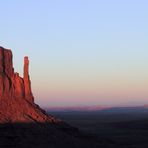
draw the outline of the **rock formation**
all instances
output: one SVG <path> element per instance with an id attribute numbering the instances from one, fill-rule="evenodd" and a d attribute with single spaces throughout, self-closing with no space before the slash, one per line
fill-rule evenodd
<path id="1" fill-rule="evenodd" d="M 33 102 L 33 96 L 31 91 L 31 87 L 28 70 L 29 66 L 29 62 L 28 57 L 25 57 L 24 60 L 24 78 L 21 78 L 18 73 L 15 73 L 14 71 L 12 59 L 12 54 L 11 50 L 5 49 L 1 47 L 0 48 L 0 85 L 0 99 L 11 98 L 16 98 L 20 97 L 28 100 L 29 101 Z"/>
<path id="2" fill-rule="evenodd" d="M 13 79 L 14 73 L 12 61 L 12 54 L 10 50 L 5 50 L 2 48 L 0 48 L 0 85 L 1 83 L 0 88 L 0 99 L 8 97 L 10 98 L 11 97 L 13 88 L 12 83 L 14 81 Z"/>
<path id="3" fill-rule="evenodd" d="M 48 116 L 39 106 L 34 103 L 34 98 L 32 94 L 31 87 L 31 82 L 29 76 L 29 62 L 28 57 L 24 57 L 24 74 L 23 78 L 19 76 L 19 73 L 15 72 L 14 71 L 12 59 L 12 54 L 11 50 L 0 47 L 0 123 L 15 122 L 59 122 L 63 123 L 61 121 L 57 119 L 52 116 Z"/>
<path id="4" fill-rule="evenodd" d="M 33 102 L 34 100 L 31 89 L 31 84 L 29 76 L 29 61 L 27 56 L 25 57 L 24 58 L 24 76 L 23 81 L 24 79 L 24 84 L 25 92 L 24 90 L 25 96 L 25 98 L 29 101 Z"/>

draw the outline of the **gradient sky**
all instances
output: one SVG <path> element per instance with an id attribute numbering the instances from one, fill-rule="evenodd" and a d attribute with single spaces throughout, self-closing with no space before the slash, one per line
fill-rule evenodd
<path id="1" fill-rule="evenodd" d="M 28 55 L 30 59 L 30 74 L 32 83 L 32 87 L 36 102 L 43 107 L 58 106 L 70 106 L 101 105 L 135 105 L 148 104 L 148 0 L 26 0 L 22 1 L 18 0 L 0 0 L 0 46 L 12 49 L 14 57 L 14 63 L 15 71 L 18 71 L 22 76 L 23 64 L 23 59 L 24 55 Z"/>

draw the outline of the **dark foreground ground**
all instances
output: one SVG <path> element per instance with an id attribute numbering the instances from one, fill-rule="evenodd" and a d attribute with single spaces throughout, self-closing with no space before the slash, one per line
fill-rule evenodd
<path id="1" fill-rule="evenodd" d="M 71 125 L 71 126 L 58 125 L 33 123 L 32 124 L 26 123 L 4 124 L 0 124 L 0 148 L 148 148 L 148 109 L 140 108 L 118 108 L 114 109 L 110 109 L 102 111 L 53 111 L 49 111 L 49 113 L 57 117 L 62 119 Z"/>
<path id="2" fill-rule="evenodd" d="M 66 127 L 57 126 L 49 124 L 33 123 L 19 123 L 11 124 L 13 123 L 9 124 L 0 124 L 0 148 L 91 148 L 98 148 L 98 145 L 94 137 L 90 134 L 83 133 L 81 132 L 76 128 L 72 128 L 70 125 L 69 129 L 66 125 Z"/>
<path id="3" fill-rule="evenodd" d="M 118 108 L 114 109 L 110 109 L 102 111 L 57 111 L 49 112 L 56 116 L 64 120 L 73 126 L 78 127 L 80 130 L 85 132 L 94 134 L 97 138 L 97 140 L 99 147 L 104 148 L 148 148 L 148 109 L 142 108 Z"/>

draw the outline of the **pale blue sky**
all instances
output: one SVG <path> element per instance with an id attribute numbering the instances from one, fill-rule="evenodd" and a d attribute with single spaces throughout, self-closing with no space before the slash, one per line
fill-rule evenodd
<path id="1" fill-rule="evenodd" d="M 134 105 L 148 103 L 148 95 L 147 91 L 148 87 L 148 6 L 148 0 L 53 0 L 26 0 L 22 1 L 18 0 L 0 0 L 1 11 L 0 16 L 0 45 L 13 50 L 15 71 L 22 73 L 23 59 L 23 55 L 29 55 L 31 64 L 30 66 L 33 91 L 36 98 L 36 102 L 43 106 L 61 106 L 84 105 Z"/>

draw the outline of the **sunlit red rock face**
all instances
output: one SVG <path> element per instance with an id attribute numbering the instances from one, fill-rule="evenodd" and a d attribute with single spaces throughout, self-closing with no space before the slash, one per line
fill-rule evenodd
<path id="1" fill-rule="evenodd" d="M 7 97 L 9 97 L 9 99 L 12 95 L 13 86 L 12 84 L 14 73 L 13 67 L 12 64 L 12 54 L 10 50 L 5 50 L 2 48 L 0 48 L 0 97 L 1 99 Z"/>
<path id="2" fill-rule="evenodd" d="M 0 122 L 59 122 L 61 121 L 57 119 L 52 116 L 48 116 L 39 106 L 34 103 L 34 98 L 32 94 L 31 87 L 31 82 L 29 76 L 29 62 L 28 57 L 24 57 L 24 74 L 23 78 L 19 76 L 19 74 L 15 72 L 14 71 L 12 59 L 12 54 L 11 50 L 5 49 L 2 47 L 0 47 Z"/>
<path id="3" fill-rule="evenodd" d="M 29 68 L 29 62 L 28 57 L 25 57 L 24 60 L 24 78 L 21 78 L 18 73 L 15 73 L 13 67 L 12 57 L 12 53 L 11 50 L 5 49 L 1 47 L 0 48 L 0 85 L 0 98 L 3 99 L 10 98 L 14 98 L 21 97 L 27 99 L 29 101 L 33 102 L 33 96 L 31 91 L 31 87 L 28 70 Z"/>

